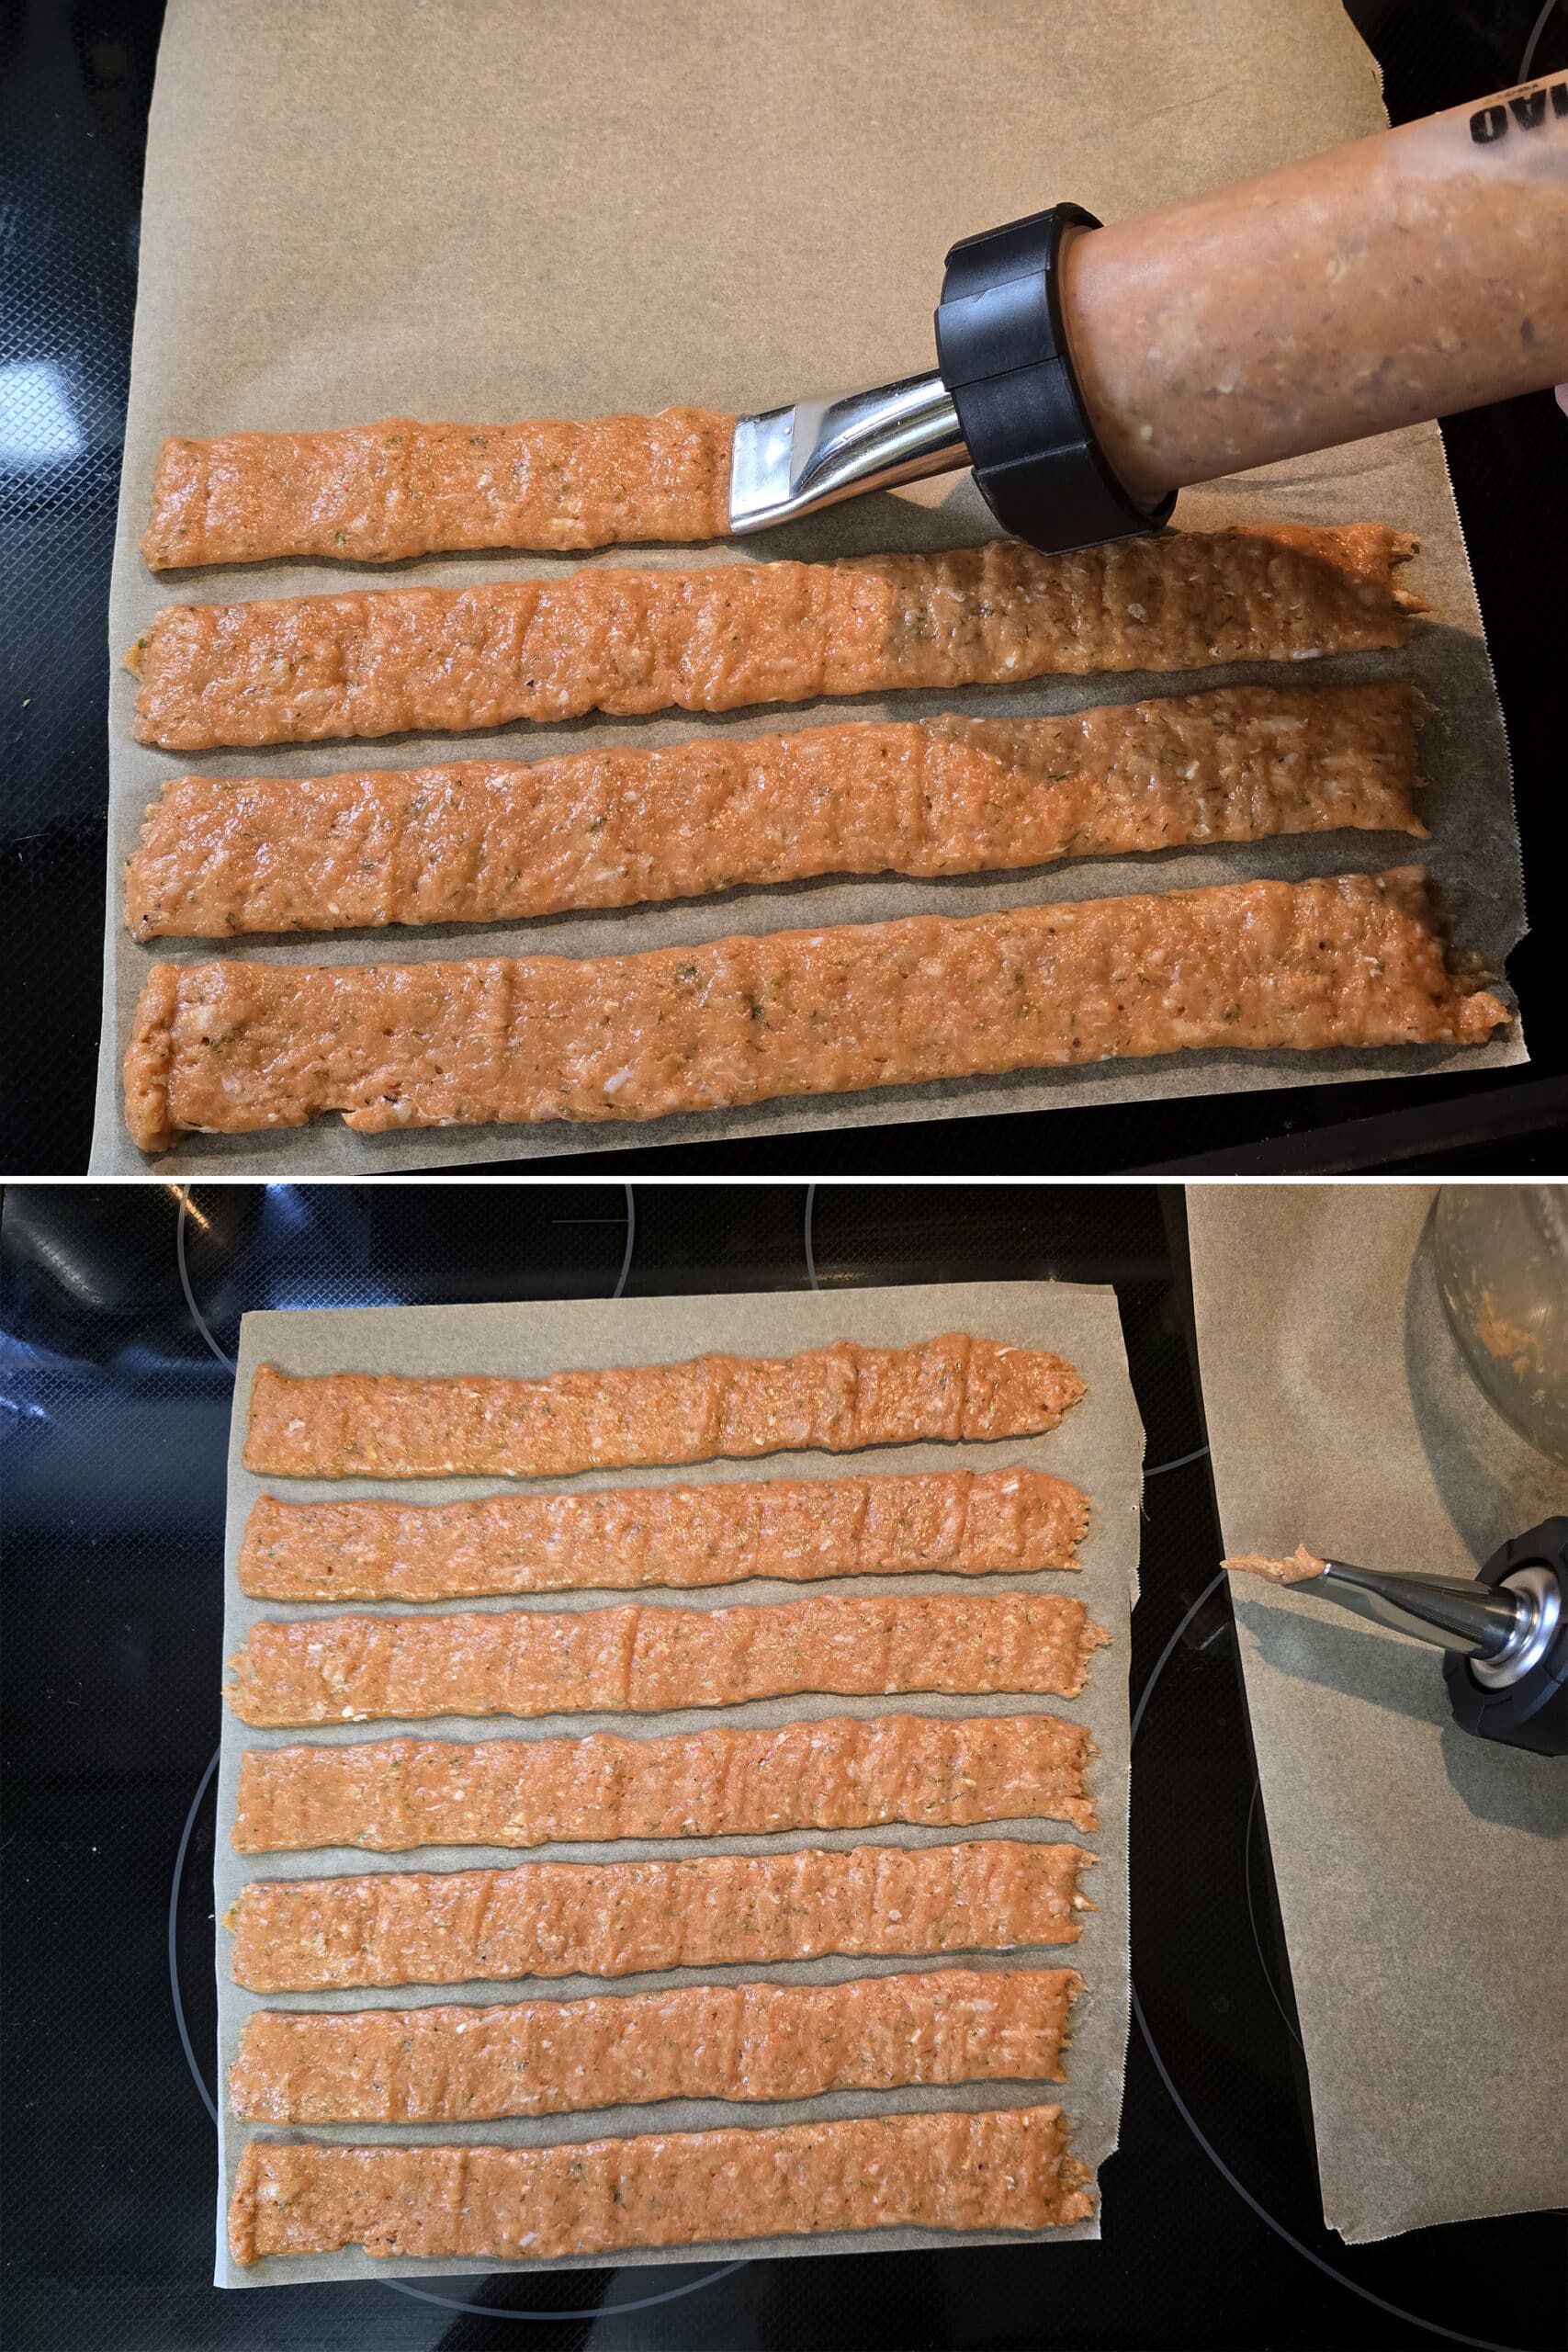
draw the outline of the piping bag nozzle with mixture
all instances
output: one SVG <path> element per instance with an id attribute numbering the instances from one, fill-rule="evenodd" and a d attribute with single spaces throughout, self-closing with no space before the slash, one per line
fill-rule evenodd
<path id="1" fill-rule="evenodd" d="M 1476 1580 L 1372 1571 L 1298 1550 L 1292 1559 L 1236 1558 L 1224 1564 L 1337 1603 L 1352 1612 L 1440 1647 L 1451 1710 L 1461 1727 L 1480 1736 L 1552 1757 L 1568 1753 L 1568 1517 L 1556 1517 L 1502 1545 L 1478 1571 Z"/>
<path id="2" fill-rule="evenodd" d="M 937 369 L 874 390 L 739 418 L 732 441 L 729 528 L 739 535 L 966 463 L 1002 528 L 1050 552 L 1158 529 L 1180 488 L 1568 380 L 1568 76 L 1555 76 L 1368 139 L 1109 228 L 1067 203 L 953 245 L 936 316 Z"/>

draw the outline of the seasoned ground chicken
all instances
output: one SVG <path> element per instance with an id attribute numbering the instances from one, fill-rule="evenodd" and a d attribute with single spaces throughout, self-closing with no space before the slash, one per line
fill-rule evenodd
<path id="1" fill-rule="evenodd" d="M 695 1610 L 633 1603 L 614 1607 L 395 1618 L 365 1616 L 255 1623 L 231 1664 L 237 1679 L 225 1694 L 241 1721 L 262 1726 L 445 1715 L 535 1715 L 602 1710 L 652 1713 L 812 1692 L 865 1695 L 918 1691 L 1079 1694 L 1093 1648 L 1110 1640 L 1077 1598 L 1010 1591 L 1000 1595 L 816 1597 L 778 1604 Z"/>
<path id="2" fill-rule="evenodd" d="M 343 1373 L 297 1377 L 265 1364 L 252 1382 L 243 1462 L 249 1470 L 294 1476 L 564 1476 L 586 1470 L 755 1456 L 785 1450 L 856 1451 L 874 1444 L 1006 1439 L 1050 1430 L 1085 1392 L 1076 1369 L 1053 1354 L 953 1332 L 902 1349 L 877 1349 L 843 1341 L 777 1360 L 714 1353 L 682 1363 L 563 1372 L 535 1380 L 470 1375 L 426 1377 Z"/>
<path id="3" fill-rule="evenodd" d="M 1482 1043 L 1510 1016 L 1466 971 L 1450 970 L 1424 873 L 1399 869 L 1301 882 L 1258 880 L 1203 889 L 1046 905 L 959 920 L 934 914 L 601 958 L 526 958 L 310 967 L 240 962 L 152 966 L 137 1010 L 124 1071 L 127 1124 L 143 1151 L 164 1151 L 186 1132 L 239 1133 L 299 1125 L 333 1110 L 361 1134 L 470 1124 L 646 1120 L 769 1101 L 1219 1047 L 1235 1050 Z"/>
<path id="4" fill-rule="evenodd" d="M 247 1883 L 227 1915 L 234 1981 L 258 1994 L 575 1975 L 604 1976 L 732 1962 L 763 1964 L 828 1953 L 899 1957 L 1074 1943 L 1091 1902 L 1077 1891 L 1078 1874 L 1096 1859 L 1083 1848 L 1009 1838 L 913 1849 L 883 1847 L 615 1863 L 533 1862 L 453 1874 L 395 1873 Z"/>
<path id="5" fill-rule="evenodd" d="M 901 724 L 852 723 L 745 741 L 723 736 L 659 750 L 615 744 L 525 765 L 496 761 L 318 776 L 180 777 L 151 808 L 127 875 L 127 922 L 137 939 L 511 920 L 843 874 L 953 875 L 1097 855 L 1347 828 L 1424 834 L 1413 807 L 1420 694 L 1408 684 L 1381 684 L 1312 691 L 1250 687 L 1014 722 L 951 717 Z"/>
<path id="6" fill-rule="evenodd" d="M 1298 1545 L 1296 1552 L 1286 1559 L 1252 1555 L 1225 1558 L 1221 1565 L 1226 1569 L 1249 1573 L 1277 1583 L 1289 1584 L 1311 1580 L 1323 1575 L 1325 1562 L 1306 1551 L 1304 1545 Z"/>
<path id="7" fill-rule="evenodd" d="M 331 2252 L 351 2243 L 381 2256 L 533 2258 L 902 2225 L 941 2230 L 1035 2230 L 1088 2219 L 1094 2210 L 1085 2170 L 1066 2154 L 1062 2109 L 1055 2106 L 990 2111 L 860 2118 L 824 2123 L 648 2136 L 544 2148 L 322 2146 L 250 2143 L 237 2168 L 230 2211 L 230 2248 L 242 2265 L 276 2255 Z"/>
<path id="8" fill-rule="evenodd" d="M 959 1826 L 1042 1815 L 1092 1832 L 1098 1822 L 1084 1784 L 1093 1746 L 1087 1727 L 1044 1715 L 951 1719 L 904 1714 L 869 1720 L 833 1718 L 761 1728 L 720 1728 L 639 1740 L 611 1736 L 445 1743 L 404 1738 L 347 1747 L 306 1746 L 244 1752 L 231 1842 L 242 1852 L 357 1846 L 377 1851 L 457 1844 L 529 1847 L 554 1841 L 761 1834 L 797 1828 L 842 1829 L 893 1821 Z"/>
<path id="9" fill-rule="evenodd" d="M 702 1984 L 653 1993 L 555 2001 L 339 2013 L 260 2011 L 248 2016 L 229 2085 L 231 2111 L 244 2121 L 289 2125 L 474 2121 L 695 2098 L 740 2101 L 801 2098 L 829 2091 L 1003 2079 L 1061 2081 L 1070 2006 L 1084 1985 L 1076 1970 L 941 1970 L 822 1984 Z"/>
<path id="10" fill-rule="evenodd" d="M 1244 659 L 1292 661 L 1405 641 L 1411 599 L 1394 585 L 1393 567 L 1411 553 L 1411 541 L 1376 524 L 1325 528 L 1274 523 L 1213 534 L 1174 533 L 1048 556 L 1011 539 L 939 554 L 899 554 L 818 562 L 728 563 L 699 572 L 584 568 L 567 576 L 503 581 L 461 589 L 399 588 L 221 605 L 165 606 L 126 656 L 139 681 L 136 737 L 172 751 L 497 728 L 523 719 L 555 723 L 596 710 L 626 717 L 925 688 L 1015 683 L 1050 673 L 1197 669 Z"/>
<path id="11" fill-rule="evenodd" d="M 645 416 L 616 414 L 584 422 L 543 420 L 494 427 L 394 419 L 363 426 L 308 433 L 237 432 L 211 439 L 170 438 L 162 448 L 141 553 L 152 571 L 291 557 L 323 557 L 360 562 L 391 561 L 433 552 L 498 548 L 573 550 L 621 542 L 699 540 L 727 534 L 732 418 L 688 406 Z"/>
<path id="12" fill-rule="evenodd" d="M 253 1597 L 278 1600 L 434 1600 L 482 1595 L 655 1586 L 697 1589 L 762 1577 L 795 1581 L 928 1570 L 961 1576 L 1073 1568 L 1089 1521 L 1089 1499 L 1066 1482 L 1023 1467 L 1004 1470 L 759 1481 L 560 1494 L 505 1493 L 470 1501 L 421 1505 L 362 1498 L 299 1504 L 262 1496 L 247 1520 L 238 1566 L 240 1588 Z"/>

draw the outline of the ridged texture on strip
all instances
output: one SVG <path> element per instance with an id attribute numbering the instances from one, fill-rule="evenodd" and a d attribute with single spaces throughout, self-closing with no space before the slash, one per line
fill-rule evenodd
<path id="1" fill-rule="evenodd" d="M 296 1125 L 335 1109 L 360 1133 L 461 1124 L 642 1120 L 768 1101 L 1223 1046 L 1232 1050 L 1482 1042 L 1509 1017 L 1502 1002 L 1448 967 L 1423 873 L 1405 869 L 1302 882 L 1261 881 L 1152 896 L 1071 902 L 958 920 L 934 914 L 598 959 L 528 958 L 310 967 L 237 962 L 152 967 L 138 1007 L 125 1068 L 126 1116 L 134 1140 L 147 1152 L 164 1150 L 185 1131 L 239 1133 Z"/>
<path id="2" fill-rule="evenodd" d="M 671 408 L 653 416 L 617 414 L 583 422 L 540 420 L 496 427 L 391 419 L 366 426 L 299 434 L 241 432 L 209 440 L 170 439 L 161 452 L 141 554 L 153 571 L 289 557 L 323 557 L 359 562 L 392 561 L 431 552 L 489 548 L 569 550 L 627 542 L 699 540 L 727 534 L 730 450 L 735 419 L 694 408 Z"/>
<path id="3" fill-rule="evenodd" d="M 954 1471 L 893 1476 L 789 1479 L 567 1494 L 510 1493 L 458 1503 L 419 1505 L 367 1498 L 297 1504 L 262 1496 L 248 1518 L 238 1564 L 240 1589 L 252 1597 L 279 1600 L 434 1600 L 479 1595 L 647 1587 L 704 1588 L 763 1577 L 795 1581 L 919 1571 L 963 1575 L 1077 1568 L 1076 1550 L 1088 1527 L 1089 1499 L 1065 1481 L 1022 1467 L 987 1473 Z"/>
<path id="4" fill-rule="evenodd" d="M 544 2258 L 663 2245 L 908 2225 L 938 2230 L 1040 2229 L 1089 2218 L 1094 2209 L 1084 2169 L 1066 2154 L 1061 2109 L 1050 2108 L 861 2119 L 795 2126 L 637 2137 L 538 2149 L 348 2147 L 250 2143 L 238 2165 L 229 2214 L 233 2258 L 246 2265 L 268 2256 L 331 2252 L 353 2243 L 379 2256 Z"/>
<path id="5" fill-rule="evenodd" d="M 597 709 L 626 718 L 672 708 L 711 711 L 827 696 L 1023 681 L 1042 673 L 1193 669 L 1249 658 L 1289 660 L 1404 642 L 1409 624 L 1392 571 L 1411 544 L 1380 525 L 1331 528 L 1275 525 L 1210 534 L 1175 533 L 1049 556 L 1010 539 L 939 554 L 900 554 L 817 563 L 728 564 L 702 571 L 582 569 L 565 578 L 513 580 L 459 589 L 409 588 L 231 605 L 164 607 L 126 657 L 139 678 L 136 737 L 171 751 L 496 728 L 523 719 L 556 723 Z"/>
<path id="6" fill-rule="evenodd" d="M 346 1373 L 295 1377 L 265 1364 L 257 1368 L 251 1389 L 244 1460 L 248 1469 L 289 1476 L 562 1476 L 591 1469 L 748 1457 L 785 1450 L 855 1451 L 874 1444 L 1008 1438 L 1050 1430 L 1085 1391 L 1077 1373 L 1057 1356 L 952 1332 L 902 1349 L 875 1349 L 843 1340 L 775 1360 L 714 1354 L 670 1364 L 570 1371 L 536 1380 L 466 1375 L 424 1378 Z"/>
<path id="7" fill-rule="evenodd" d="M 692 1610 L 633 1603 L 604 1609 L 497 1611 L 423 1618 L 352 1617 L 256 1623 L 231 1663 L 237 1679 L 225 1694 L 242 1722 L 266 1726 L 446 1715 L 521 1717 L 592 1711 L 653 1713 L 813 1692 L 869 1696 L 919 1691 L 1078 1694 L 1093 1648 L 1109 1639 L 1077 1598 L 1009 1591 L 1000 1595 L 817 1597 L 779 1604 Z"/>
<path id="8" fill-rule="evenodd" d="M 1070 2005 L 1084 1983 L 1070 1968 L 1027 1971 L 942 1970 L 817 1985 L 705 1984 L 644 1995 L 357 2013 L 258 2012 L 248 2017 L 229 2086 L 231 2111 L 243 2120 L 288 2125 L 477 2121 L 683 2098 L 791 2099 L 833 2091 L 993 2080 L 1061 2081 Z"/>
<path id="9" fill-rule="evenodd" d="M 1042 1815 L 1091 1832 L 1098 1825 L 1084 1783 L 1092 1744 L 1085 1726 L 1047 1716 L 945 1719 L 901 1714 L 868 1721 L 842 1718 L 634 1740 L 612 1736 L 468 1743 L 394 1740 L 355 1746 L 249 1750 L 243 1756 L 232 1845 L 243 1852 L 356 1846 L 384 1852 L 451 1844 L 536 1846 L 554 1841 L 762 1834 L 791 1829 L 843 1829 L 892 1822 L 959 1826 Z"/>
<path id="10" fill-rule="evenodd" d="M 495 762 L 318 776 L 180 777 L 152 804 L 127 875 L 127 922 L 138 939 L 498 921 L 690 897 L 740 885 L 772 885 L 837 873 L 939 876 L 1033 865 L 1066 856 L 1118 854 L 1345 828 L 1424 833 L 1413 808 L 1419 693 L 1408 684 L 1382 684 L 1314 691 L 1245 688 L 1015 722 L 945 718 L 907 724 L 854 723 L 748 741 L 721 737 L 660 750 L 615 745 L 525 765 Z"/>
<path id="11" fill-rule="evenodd" d="M 1078 1875 L 1095 1858 L 1078 1846 L 994 1839 L 918 1849 L 879 1847 L 625 1863 L 526 1862 L 505 1869 L 440 1874 L 381 1872 L 357 1877 L 248 1883 L 228 1913 L 234 1981 L 257 1993 L 576 1975 L 604 1976 L 730 1962 L 763 1964 L 824 1953 L 897 1957 L 1074 1943 L 1080 1933 L 1079 1912 L 1094 1907 L 1077 1890 Z"/>

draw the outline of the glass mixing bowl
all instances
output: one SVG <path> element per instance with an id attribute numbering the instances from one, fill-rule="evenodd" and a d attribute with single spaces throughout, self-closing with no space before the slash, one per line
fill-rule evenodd
<path id="1" fill-rule="evenodd" d="M 1444 1185 L 1434 1208 L 1430 1238 L 1435 1270 L 1450 1328 L 1468 1368 L 1485 1395 L 1515 1430 L 1551 1458 L 1568 1465 L 1568 1186 Z"/>

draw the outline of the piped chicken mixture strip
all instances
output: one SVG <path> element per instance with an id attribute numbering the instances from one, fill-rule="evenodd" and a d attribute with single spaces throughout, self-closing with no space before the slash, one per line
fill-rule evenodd
<path id="1" fill-rule="evenodd" d="M 142 555 L 152 571 L 291 557 L 319 557 L 359 562 L 394 561 L 427 553 L 500 548 L 570 551 L 627 542 L 701 540 L 728 534 L 732 417 L 678 406 L 651 416 L 615 414 L 585 422 L 541 420 L 495 427 L 393 419 L 364 426 L 309 433 L 240 432 L 208 440 L 167 439 L 160 454 Z"/>
<path id="2" fill-rule="evenodd" d="M 713 1353 L 680 1363 L 562 1372 L 542 1378 L 376 1375 L 355 1372 L 297 1376 L 263 1364 L 253 1377 L 243 1459 L 250 1471 L 290 1476 L 566 1476 L 588 1470 L 757 1456 L 784 1450 L 856 1451 L 875 1444 L 1004 1439 L 1047 1432 L 1085 1393 L 1081 1376 L 1059 1356 L 951 1332 L 905 1348 L 878 1349 L 844 1341 L 773 1360 Z"/>
<path id="3" fill-rule="evenodd" d="M 1381 525 L 1317 527 L 1272 523 L 1212 534 L 1172 533 L 1049 556 L 1010 539 L 939 554 L 899 554 L 823 562 L 728 563 L 701 571 L 582 569 L 565 578 L 512 580 L 457 589 L 412 588 L 162 609 L 125 658 L 139 679 L 137 740 L 173 751 L 497 728 L 521 720 L 558 722 L 595 710 L 626 717 L 925 688 L 1016 683 L 1050 673 L 1195 669 L 1244 659 L 1292 660 L 1405 642 L 1414 599 L 1393 579 L 1414 543 Z"/>
<path id="4" fill-rule="evenodd" d="M 361 1498 L 299 1504 L 263 1496 L 247 1521 L 237 1567 L 241 1589 L 252 1597 L 277 1600 L 425 1601 L 485 1595 L 658 1586 L 695 1589 L 764 1577 L 793 1581 L 922 1571 L 963 1576 L 1073 1568 L 1089 1521 L 1089 1499 L 1065 1481 L 1022 1467 L 1000 1471 L 776 1480 L 562 1494 L 507 1493 L 471 1501 L 423 1505 Z"/>
<path id="5" fill-rule="evenodd" d="M 1094 1907 L 1077 1883 L 1096 1857 L 1077 1845 L 992 1839 L 915 1849 L 878 1847 L 617 1863 L 526 1862 L 504 1869 L 439 1874 L 402 1873 L 248 1883 L 228 1913 L 233 1980 L 256 1994 L 581 1975 L 604 1976 L 726 1963 L 766 1964 L 825 1954 L 899 1957 L 1070 1944 L 1081 1934 L 1080 1914 Z"/>
<path id="6" fill-rule="evenodd" d="M 803 2098 L 831 2091 L 998 2080 L 1061 2081 L 1070 2006 L 1084 1985 L 1075 1970 L 947 1970 L 820 1984 L 702 1984 L 653 1993 L 465 2007 L 446 2006 L 347 2013 L 256 2013 L 248 2017 L 229 2086 L 231 2111 L 243 2121 L 298 2126 L 335 2122 L 428 2123 L 476 2121 L 697 2098 L 741 2101 Z"/>
<path id="7" fill-rule="evenodd" d="M 1287 1558 L 1249 1555 L 1225 1558 L 1221 1564 L 1225 1569 L 1248 1573 L 1280 1584 L 1292 1584 L 1314 1579 L 1323 1574 L 1325 1562 L 1306 1550 L 1305 1545 L 1299 1545 L 1295 1553 Z"/>
<path id="8" fill-rule="evenodd" d="M 242 1853 L 351 1846 L 386 1851 L 445 1845 L 539 1846 L 552 1841 L 757 1835 L 793 1829 L 847 1829 L 896 1821 L 929 1826 L 966 1826 L 1043 1815 L 1093 1832 L 1098 1821 L 1084 1783 L 1093 1745 L 1086 1726 L 1043 1715 L 953 1720 L 904 1714 L 874 1719 L 833 1718 L 751 1730 L 724 1727 L 640 1741 L 612 1736 L 449 1743 L 400 1739 L 366 1745 L 251 1750 L 243 1755 L 232 1843 Z"/>
<path id="9" fill-rule="evenodd" d="M 1258 880 L 1211 888 L 1027 908 L 965 919 L 930 915 L 596 958 L 538 957 L 313 967 L 241 962 L 152 966 L 137 1008 L 124 1073 L 127 1124 L 144 1152 L 164 1151 L 186 1132 L 239 1133 L 294 1126 L 333 1110 L 362 1134 L 437 1125 L 647 1120 L 765 1102 L 1216 1047 L 1250 1050 L 1482 1043 L 1510 1016 L 1467 972 L 1450 970 L 1424 873 L 1399 869 L 1295 883 Z"/>
<path id="10" fill-rule="evenodd" d="M 1094 2209 L 1085 2169 L 1067 2154 L 1062 2109 L 1049 2106 L 1002 2110 L 892 2116 L 780 2127 L 660 2134 L 544 2148 L 334 2146 L 250 2143 L 238 2166 L 229 2211 L 233 2259 L 246 2265 L 272 2255 L 329 2253 L 354 2243 L 378 2256 L 535 2258 L 904 2225 L 940 2230 L 1036 2230 L 1090 2218 Z"/>
<path id="11" fill-rule="evenodd" d="M 835 874 L 941 876 L 1033 865 L 1058 859 L 1344 828 L 1425 833 L 1413 808 L 1416 729 L 1425 700 L 1411 685 L 1382 684 L 1317 691 L 1244 688 L 1015 722 L 949 717 L 904 724 L 855 723 L 743 741 L 725 737 L 659 750 L 614 745 L 525 765 L 496 762 L 299 778 L 187 776 L 170 782 L 151 810 L 127 875 L 127 922 L 137 939 L 498 921 L 675 899 Z"/>
<path id="12" fill-rule="evenodd" d="M 605 1609 L 498 1611 L 421 1618 L 354 1617 L 254 1623 L 232 1664 L 237 1679 L 225 1694 L 241 1721 L 262 1727 L 441 1715 L 519 1717 L 590 1711 L 658 1712 L 814 1692 L 868 1696 L 918 1691 L 1045 1693 L 1071 1697 L 1081 1691 L 1091 1651 L 1111 1639 L 1076 1598 L 1010 1591 L 994 1598 L 931 1596 L 818 1597 L 774 1605 L 693 1610 L 634 1603 Z"/>

